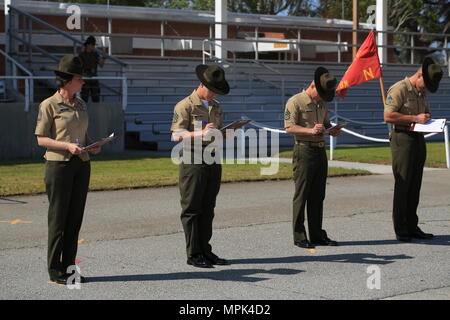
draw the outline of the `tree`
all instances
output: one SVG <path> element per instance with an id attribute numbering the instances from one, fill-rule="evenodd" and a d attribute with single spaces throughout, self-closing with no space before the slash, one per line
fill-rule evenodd
<path id="1" fill-rule="evenodd" d="M 128 6 L 136 6 L 141 7 L 146 6 L 147 1 L 149 0 L 109 0 L 109 4 L 111 5 Z M 108 2 L 108 0 L 66 0 L 63 2 L 68 3 L 76 3 L 95 4 L 99 4 L 106 5 Z M 57 2 L 62 2 L 59 0 L 34 0 L 36 1 Z"/>
<path id="2" fill-rule="evenodd" d="M 446 0 L 391 0 L 389 4 L 390 9 L 389 20 L 389 25 L 393 27 L 395 31 L 404 32 L 437 33 L 450 35 L 450 3 Z M 423 35 L 415 35 L 413 40 L 416 47 L 426 47 L 430 49 L 422 49 L 414 51 L 414 63 L 420 63 L 425 55 L 433 54 L 442 63 L 443 56 L 441 52 L 432 48 L 435 47 L 444 47 L 444 37 Z M 396 44 L 407 46 L 411 44 L 411 35 L 398 34 L 395 37 Z M 409 49 L 399 51 L 399 60 L 403 62 L 409 62 L 411 54 Z"/>
<path id="3" fill-rule="evenodd" d="M 312 0 L 228 0 L 228 9 L 230 12 L 264 14 L 275 15 L 282 13 L 289 15 L 298 15 L 308 13 L 309 4 Z M 183 9 L 214 11 L 215 7 L 215 0 L 153 0 L 154 1 L 148 1 L 148 7 L 162 8 Z"/>
<path id="4" fill-rule="evenodd" d="M 318 6 L 315 15 L 323 18 L 353 20 L 353 15 L 352 11 L 353 7 L 353 0 L 318 0 Z M 358 17 L 360 22 L 365 23 L 368 19 L 368 15 L 367 10 L 369 6 L 376 4 L 376 0 L 359 0 L 359 4 Z"/>
<path id="5" fill-rule="evenodd" d="M 433 33 L 449 34 L 450 28 L 450 2 L 447 0 L 388 0 L 388 25 L 398 32 L 394 37 L 394 44 L 404 46 L 411 46 L 411 36 L 401 33 L 410 32 Z M 337 18 L 342 16 L 342 9 L 344 6 L 344 18 L 347 20 L 352 20 L 352 0 L 318 0 L 319 2 L 316 15 L 325 18 Z M 436 51 L 433 47 L 443 47 L 444 43 L 444 37 L 419 35 L 414 37 L 414 47 L 426 47 L 430 49 L 414 50 L 414 63 L 420 63 L 425 55 L 434 54 L 437 59 L 442 61 L 442 54 Z M 359 22 L 366 22 L 368 17 L 367 10 L 370 5 L 376 4 L 376 0 L 359 0 Z M 399 49 L 397 52 L 399 61 L 405 63 L 410 63 L 411 51 L 408 49 Z"/>
<path id="6" fill-rule="evenodd" d="M 279 14 L 294 15 L 309 15 L 311 12 L 312 0 L 243 0 L 229 0 L 228 3 L 229 10 L 233 12 L 248 13 L 264 14 L 275 15 Z"/>

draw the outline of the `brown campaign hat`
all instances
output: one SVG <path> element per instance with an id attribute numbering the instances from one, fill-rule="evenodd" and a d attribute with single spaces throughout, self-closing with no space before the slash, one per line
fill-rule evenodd
<path id="1" fill-rule="evenodd" d="M 422 64 L 422 73 L 427 90 L 431 92 L 432 93 L 436 92 L 439 86 L 439 83 L 443 75 L 443 72 L 440 66 L 434 62 L 432 58 L 428 57 L 427 56 Z"/>
<path id="2" fill-rule="evenodd" d="M 210 90 L 217 94 L 221 95 L 225 95 L 229 93 L 230 89 L 229 85 L 225 78 L 225 74 L 224 70 L 220 67 L 215 65 L 210 66 L 202 64 L 196 67 L 196 73 L 199 80 Z"/>
<path id="3" fill-rule="evenodd" d="M 318 67 L 315 71 L 314 79 L 314 83 L 320 97 L 324 101 L 328 102 L 332 101 L 335 95 L 335 90 L 337 83 L 335 76 L 329 73 L 327 69 L 322 67 Z"/>
<path id="4" fill-rule="evenodd" d="M 62 57 L 59 63 L 59 67 L 49 67 L 48 69 L 54 71 L 56 75 L 63 77 L 72 76 L 76 75 L 77 76 L 82 76 L 82 62 L 80 58 L 76 56 L 72 55 L 68 55 L 63 57 Z"/>

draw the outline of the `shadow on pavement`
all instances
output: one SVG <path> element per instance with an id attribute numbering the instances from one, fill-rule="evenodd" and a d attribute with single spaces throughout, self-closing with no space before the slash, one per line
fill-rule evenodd
<path id="1" fill-rule="evenodd" d="M 339 242 L 339 246 L 361 246 L 368 245 L 366 246 L 379 245 L 386 245 L 405 244 L 397 240 L 391 239 L 393 240 L 375 240 L 359 241 L 355 241 Z M 433 239 L 430 240 L 414 239 L 409 243 L 415 244 L 415 243 L 419 244 L 436 245 L 450 245 L 450 235 L 435 235 Z"/>
<path id="2" fill-rule="evenodd" d="M 347 263 L 370 264 L 389 264 L 401 259 L 413 259 L 414 257 L 403 255 L 389 255 L 384 256 L 366 253 L 354 253 L 350 254 L 344 254 L 320 256 L 293 256 L 289 257 L 267 258 L 256 258 L 244 259 L 228 260 L 233 264 L 265 264 L 288 263 L 317 262 L 338 262 Z"/>
<path id="3" fill-rule="evenodd" d="M 215 269 L 208 269 L 212 271 L 197 272 L 184 272 L 164 274 L 151 274 L 129 275 L 110 276 L 90 277 L 86 277 L 87 283 L 100 282 L 130 282 L 153 281 L 178 280 L 197 279 L 208 279 L 222 281 L 256 282 L 267 280 L 268 278 L 251 276 L 254 274 L 266 274 L 289 275 L 298 274 L 305 271 L 300 270 L 284 269 L 278 268 L 280 269 L 273 269 L 269 270 L 261 269 L 235 269 L 229 270 L 213 271 Z"/>
<path id="4" fill-rule="evenodd" d="M 0 204 L 27 204 L 27 202 L 18 200 L 11 199 L 5 198 L 1 198 L 0 196 Z"/>

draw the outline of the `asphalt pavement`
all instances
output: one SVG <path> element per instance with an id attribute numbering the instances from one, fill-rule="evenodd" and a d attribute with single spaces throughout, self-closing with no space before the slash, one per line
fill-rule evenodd
<path id="1" fill-rule="evenodd" d="M 212 269 L 199 269 L 186 264 L 185 244 L 180 219 L 179 191 L 177 187 L 171 187 L 89 193 L 80 239 L 77 264 L 88 281 L 74 289 L 50 283 L 46 270 L 47 215 L 48 202 L 44 195 L 0 198 L 0 299 L 80 299 L 85 300 L 108 299 L 186 299 L 190 300 L 241 299 L 269 300 L 318 299 L 450 299 L 450 170 L 427 170 L 424 174 L 419 212 L 420 226 L 424 231 L 436 234 L 433 240 L 415 240 L 411 243 L 402 243 L 395 240 L 391 218 L 393 186 L 393 178 L 391 172 L 375 175 L 328 179 L 327 192 L 324 210 L 324 227 L 331 238 L 340 242 L 338 247 L 318 247 L 314 250 L 301 249 L 293 245 L 291 217 L 294 186 L 292 181 L 281 181 L 238 183 L 223 183 L 218 197 L 212 242 L 213 251 L 231 262 L 230 266 L 217 266 Z"/>

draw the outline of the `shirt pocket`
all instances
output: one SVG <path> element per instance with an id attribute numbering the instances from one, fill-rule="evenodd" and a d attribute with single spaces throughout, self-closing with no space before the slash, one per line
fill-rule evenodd
<path id="1" fill-rule="evenodd" d="M 56 127 L 68 127 L 72 121 L 74 117 L 74 111 L 69 108 L 62 108 L 58 110 L 57 110 L 54 116 L 55 123 Z"/>
<path id="2" fill-rule="evenodd" d="M 417 99 L 413 98 L 407 98 L 405 103 L 404 106 L 405 113 L 411 115 L 418 114 L 418 103 Z"/>
<path id="3" fill-rule="evenodd" d="M 214 123 L 219 127 L 221 123 L 222 116 L 222 112 L 219 110 L 214 110 L 216 111 L 212 111 L 210 117 L 210 121 Z"/>
<path id="4" fill-rule="evenodd" d="M 204 128 L 207 122 L 209 122 L 208 120 L 208 116 L 205 114 L 203 114 L 191 113 L 190 117 L 191 122 L 191 126 L 193 130 L 200 128 L 200 129 Z"/>
<path id="5" fill-rule="evenodd" d="M 301 119 L 300 120 L 305 123 L 308 124 L 312 123 L 314 118 L 314 110 L 310 108 L 306 108 L 304 109 L 300 109 L 300 115 L 299 115 Z"/>
<path id="6" fill-rule="evenodd" d="M 199 114 L 191 113 L 191 120 L 194 121 L 208 121 L 208 116 L 205 114 Z"/>

